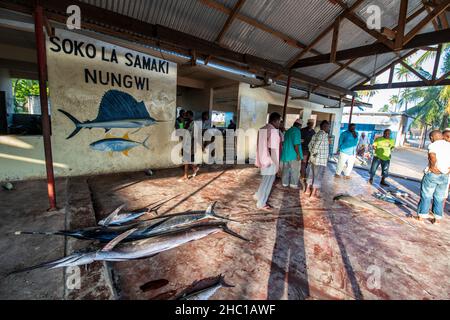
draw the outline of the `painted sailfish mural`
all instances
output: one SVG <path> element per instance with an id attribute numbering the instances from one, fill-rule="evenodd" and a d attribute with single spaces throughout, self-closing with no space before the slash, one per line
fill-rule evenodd
<path id="1" fill-rule="evenodd" d="M 141 145 L 147 149 L 149 149 L 148 143 L 149 136 L 142 142 L 133 141 L 129 137 L 127 132 L 122 138 L 113 136 L 109 134 L 106 135 L 106 138 L 92 143 L 90 145 L 91 149 L 98 151 L 107 152 L 112 156 L 114 152 L 120 152 L 127 156 L 129 151 L 134 148 Z"/>
<path id="2" fill-rule="evenodd" d="M 59 109 L 58 110 L 69 118 L 75 125 L 75 130 L 66 138 L 69 139 L 75 136 L 81 129 L 86 128 L 90 129 L 95 128 L 103 128 L 107 132 L 114 128 L 141 128 L 153 125 L 159 122 L 150 116 L 148 111 L 143 101 L 137 102 L 135 98 L 129 94 L 118 90 L 109 90 L 104 94 L 99 107 L 97 118 L 91 121 L 82 122 L 77 119 L 66 111 Z"/>

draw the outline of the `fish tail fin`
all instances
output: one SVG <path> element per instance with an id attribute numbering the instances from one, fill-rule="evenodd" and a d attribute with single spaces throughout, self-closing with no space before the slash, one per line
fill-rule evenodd
<path id="1" fill-rule="evenodd" d="M 206 211 L 206 213 L 208 216 L 222 220 L 233 222 L 238 222 L 238 221 L 225 217 L 219 215 L 214 212 L 214 209 L 217 203 L 217 201 L 211 204 L 210 204 Z"/>
<path id="2" fill-rule="evenodd" d="M 232 285 L 231 285 L 226 282 L 224 276 L 221 274 L 219 277 L 219 281 L 222 286 L 223 287 L 228 288 L 232 288 L 236 286 Z"/>
<path id="3" fill-rule="evenodd" d="M 75 130 L 65 139 L 69 139 L 75 136 L 82 128 L 79 125 L 83 122 L 81 122 L 73 116 L 67 112 L 61 109 L 58 109 L 58 111 L 59 111 L 65 115 L 73 122 L 76 127 Z"/>
<path id="4" fill-rule="evenodd" d="M 142 144 L 146 149 L 150 150 L 148 143 L 148 141 L 150 137 L 149 135 L 142 143 Z"/>
<path id="5" fill-rule="evenodd" d="M 250 242 L 250 240 L 244 237 L 229 229 L 226 224 L 224 224 L 221 226 L 223 231 L 228 234 L 232 236 L 242 240 L 245 241 Z"/>

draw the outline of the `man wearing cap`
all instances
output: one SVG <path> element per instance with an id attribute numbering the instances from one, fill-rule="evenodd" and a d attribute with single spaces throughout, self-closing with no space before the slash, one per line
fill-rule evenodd
<path id="1" fill-rule="evenodd" d="M 300 165 L 301 161 L 303 157 L 301 146 L 301 122 L 298 118 L 293 125 L 284 135 L 284 139 L 281 158 L 281 162 L 283 163 L 282 178 L 282 183 L 283 187 L 289 187 L 289 186 L 293 189 L 299 189 Z"/>

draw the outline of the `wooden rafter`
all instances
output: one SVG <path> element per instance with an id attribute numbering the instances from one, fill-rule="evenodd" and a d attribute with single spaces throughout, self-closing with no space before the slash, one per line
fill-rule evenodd
<path id="1" fill-rule="evenodd" d="M 423 81 L 401 82 L 394 83 L 390 84 L 388 83 L 369 85 L 360 85 L 353 88 L 351 88 L 355 91 L 377 90 L 392 89 L 411 88 L 422 87 L 433 86 L 440 85 L 438 86 L 450 85 L 450 79 L 445 79 L 445 78 L 439 82 L 435 82 L 429 81 L 427 82 Z"/>
<path id="2" fill-rule="evenodd" d="M 337 74 L 341 72 L 345 69 L 351 70 L 350 65 L 358 59 L 356 58 L 350 60 L 346 63 L 341 65 L 341 67 L 334 71 L 323 80 L 328 81 L 333 77 L 337 75 Z M 425 6 L 422 6 L 417 10 L 409 16 L 407 17 L 406 22 L 407 23 L 411 21 L 421 14 L 425 11 Z M 390 30 L 394 35 L 392 38 L 395 39 L 395 35 L 396 31 L 398 30 L 398 26 L 391 30 Z M 363 83 L 367 80 L 372 78 L 366 75 L 363 75 L 364 80 L 365 79 Z M 430 49 L 434 49 L 435 51 L 435 48 L 430 47 Z M 339 1 L 334 3 L 339 4 Z M 335 0 L 329 0 L 333 2 Z M 336 62 L 337 65 L 340 62 Z"/>
<path id="3" fill-rule="evenodd" d="M 425 26 L 442 13 L 448 8 L 450 7 L 450 0 L 449 2 L 448 0 L 437 6 L 421 21 L 404 37 L 403 46 L 404 46 L 410 42 Z"/>
<path id="4" fill-rule="evenodd" d="M 307 47 L 292 59 L 288 63 L 286 66 L 288 68 L 292 68 L 298 60 L 299 60 L 306 54 L 313 49 L 314 46 L 318 43 L 333 29 L 334 25 L 334 20 L 333 23 L 323 30 Z M 337 17 L 341 19 L 344 18 L 347 11 L 351 12 L 357 9 L 365 0 L 358 0 L 348 9 L 347 9 Z"/>
<path id="5" fill-rule="evenodd" d="M 394 46 L 396 50 L 400 50 L 403 46 L 403 42 L 407 18 L 408 4 L 408 0 L 401 0 L 399 14 L 397 29 L 397 31 L 395 37 L 395 44 Z"/>
<path id="6" fill-rule="evenodd" d="M 237 14 L 244 4 L 246 0 L 238 0 L 238 1 L 234 7 L 231 11 L 227 19 L 216 40 L 217 43 L 221 43 L 222 40 L 225 34 L 233 22 L 236 18 Z"/>
<path id="7" fill-rule="evenodd" d="M 442 76 L 438 79 L 436 81 L 437 84 L 441 85 L 443 81 L 447 79 L 450 75 L 450 71 L 447 72 L 447 73 Z"/>
<path id="8" fill-rule="evenodd" d="M 389 48 L 378 42 L 373 44 L 340 51 L 336 52 L 336 59 L 339 61 L 370 56 L 392 52 Z M 422 34 L 415 36 L 413 40 L 403 47 L 402 50 L 405 50 L 419 48 L 426 46 L 431 46 L 446 43 L 450 37 L 450 29 L 443 30 Z M 329 63 L 330 58 L 330 54 L 324 54 L 326 55 L 315 56 L 298 61 L 292 68 L 299 68 Z"/>
<path id="9" fill-rule="evenodd" d="M 336 55 L 338 42 L 339 36 L 340 22 L 340 18 L 336 19 L 333 32 L 333 37 L 332 41 L 331 50 L 330 62 L 334 63 L 336 60 Z"/>
<path id="10" fill-rule="evenodd" d="M 303 50 L 307 48 L 307 45 L 295 39 L 264 24 L 263 24 L 256 20 L 241 13 L 237 13 L 235 18 L 243 22 L 260 30 L 268 33 L 277 38 L 281 40 L 285 43 L 295 48 Z M 213 0 L 198 0 L 203 4 L 209 7 L 228 15 L 230 15 L 232 10 L 228 8 L 222 4 L 217 2 Z M 346 69 L 360 76 L 366 78 L 370 78 L 363 73 L 348 66 L 347 65 Z M 310 52 L 314 54 L 319 55 L 323 53 L 311 48 Z M 334 62 L 338 66 L 342 68 L 343 64 L 339 62 Z M 274 78 L 278 78 L 282 75 L 280 74 Z"/>
<path id="11" fill-rule="evenodd" d="M 400 61 L 405 59 L 414 54 L 418 51 L 418 49 L 414 49 L 409 52 L 403 55 L 404 56 L 399 55 L 399 58 L 398 58 L 394 61 L 390 63 L 385 67 L 376 72 L 376 73 L 372 76 L 376 78 L 377 77 L 383 73 L 390 69 L 393 70 L 392 73 L 392 75 L 395 67 Z M 366 82 L 366 80 L 365 80 L 361 82 L 356 86 L 361 86 L 365 84 Z"/>
<path id="12" fill-rule="evenodd" d="M 435 59 L 434 68 L 433 66 L 432 80 L 436 80 L 438 70 L 441 57 L 443 46 L 441 45 L 439 45 L 437 51 Z"/>
<path id="13" fill-rule="evenodd" d="M 391 66 L 390 69 L 388 84 L 389 84 L 389 88 L 393 87 L 392 86 L 394 74 L 395 68 L 395 66 Z"/>
<path id="14" fill-rule="evenodd" d="M 394 49 L 394 43 L 381 33 L 373 29 L 368 28 L 366 23 L 353 12 L 355 10 L 350 10 L 350 8 L 341 0 L 334 0 L 330 2 L 335 2 L 341 6 L 344 9 L 343 16 L 361 29 L 388 47 L 392 49 Z"/>
<path id="15" fill-rule="evenodd" d="M 420 79 L 425 82 L 428 83 L 430 82 L 430 80 L 426 78 L 402 59 L 401 61 L 400 59 L 400 64 L 401 64 L 407 69 L 415 75 Z"/>

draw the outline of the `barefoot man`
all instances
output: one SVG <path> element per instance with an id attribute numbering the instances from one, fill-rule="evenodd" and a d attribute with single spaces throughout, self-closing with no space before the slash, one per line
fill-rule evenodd
<path id="1" fill-rule="evenodd" d="M 428 148 L 429 151 L 428 156 L 429 164 L 425 171 L 421 186 L 420 199 L 418 210 L 418 220 L 427 219 L 437 223 L 443 219 L 443 202 L 445 201 L 446 189 L 448 189 L 448 183 L 450 168 L 450 143 L 444 140 L 443 135 L 440 131 L 436 130 L 430 133 L 430 141 L 432 142 Z M 432 209 L 433 217 L 430 216 L 429 212 L 432 205 Z"/>
<path id="2" fill-rule="evenodd" d="M 256 165 L 261 171 L 262 180 L 259 188 L 257 192 L 254 196 L 254 198 L 257 202 L 257 208 L 269 211 L 273 208 L 267 204 L 268 197 L 269 198 L 276 175 L 279 169 L 280 147 L 281 138 L 279 133 L 279 129 L 281 122 L 281 115 L 275 112 L 269 116 L 269 123 L 260 129 L 258 133 L 257 151 L 256 160 Z"/>
<path id="3" fill-rule="evenodd" d="M 308 177 L 305 192 L 311 191 L 310 197 L 315 197 L 319 198 L 319 194 L 322 184 L 322 182 L 327 166 L 329 154 L 329 133 L 330 125 L 328 121 L 324 120 L 320 125 L 320 131 L 314 135 L 309 145 L 310 156 L 308 170 Z"/>

